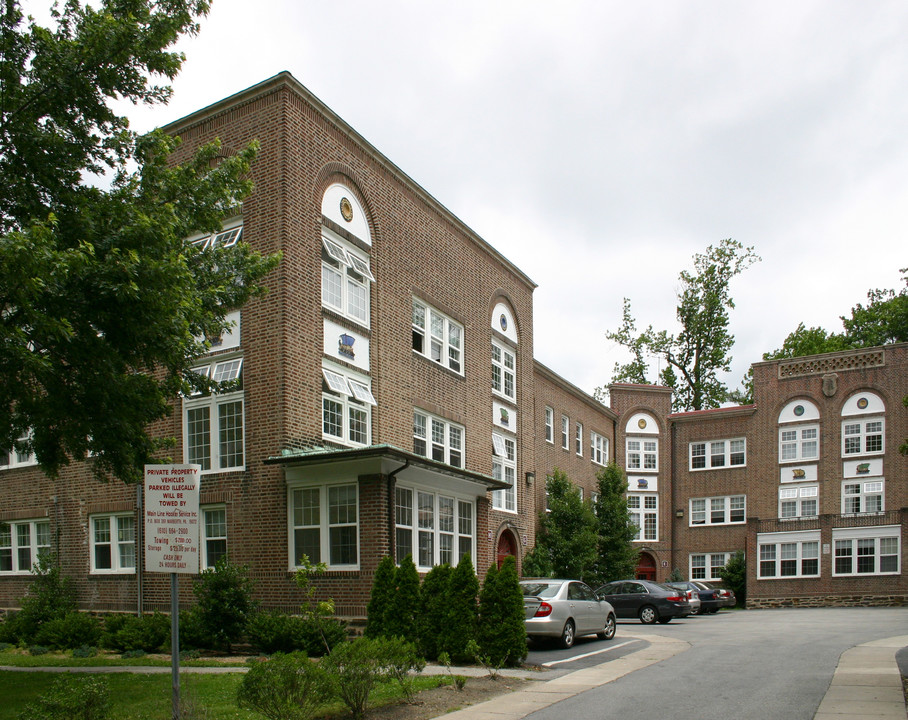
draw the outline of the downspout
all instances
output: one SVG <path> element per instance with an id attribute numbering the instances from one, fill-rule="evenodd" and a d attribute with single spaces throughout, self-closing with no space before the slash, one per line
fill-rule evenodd
<path id="1" fill-rule="evenodd" d="M 137 495 L 136 503 L 137 507 L 136 538 L 136 547 L 142 549 L 141 554 L 137 551 L 136 556 L 137 602 L 137 615 L 141 618 L 143 607 L 144 553 L 145 553 L 144 544 L 144 521 L 143 498 L 144 482 L 136 485 Z"/>
<path id="2" fill-rule="evenodd" d="M 396 525 L 395 508 L 395 500 L 396 476 L 401 472 L 410 466 L 410 461 L 406 458 L 403 465 L 388 474 L 388 531 L 390 554 L 392 558 L 396 558 L 396 540 L 395 529 Z"/>
<path id="3" fill-rule="evenodd" d="M 677 519 L 675 515 L 676 493 L 676 431 L 677 427 L 672 422 L 670 435 L 671 439 L 670 455 L 671 459 L 670 464 L 671 489 L 670 494 L 671 499 L 670 516 L 670 554 L 672 566 L 670 573 L 678 566 L 676 561 L 675 525 Z"/>

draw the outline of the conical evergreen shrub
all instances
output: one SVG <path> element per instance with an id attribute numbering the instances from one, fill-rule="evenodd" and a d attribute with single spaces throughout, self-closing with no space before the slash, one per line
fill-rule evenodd
<path id="1" fill-rule="evenodd" d="M 385 626 L 385 618 L 389 613 L 389 608 L 393 608 L 396 583 L 397 568 L 392 557 L 386 555 L 378 565 L 373 581 L 369 602 L 367 606 L 367 623 L 364 634 L 369 637 L 386 637 Z"/>
<path id="2" fill-rule="evenodd" d="M 507 556 L 499 570 L 494 563 L 490 568 L 482 588 L 479 605 L 478 638 L 481 654 L 493 666 L 515 666 L 520 664 L 527 655 L 527 638 L 524 620 L 523 598 L 516 569 L 516 559 L 512 556 Z"/>
<path id="3" fill-rule="evenodd" d="M 470 556 L 465 554 L 452 573 L 449 585 L 449 600 L 444 631 L 441 637 L 443 646 L 438 649 L 447 652 L 454 662 L 472 662 L 474 659 L 467 649 L 470 642 L 476 640 L 478 610 L 477 599 L 479 585 Z"/>
<path id="4" fill-rule="evenodd" d="M 446 623 L 446 617 L 449 601 L 449 587 L 452 569 L 448 564 L 432 567 L 423 580 L 420 592 L 420 604 L 417 619 L 417 625 L 418 647 L 421 654 L 428 660 L 437 660 L 440 650 L 440 643 Z"/>
<path id="5" fill-rule="evenodd" d="M 417 640 L 416 621 L 420 596 L 420 581 L 412 556 L 408 554 L 399 565 L 396 574 L 396 586 L 393 598 L 393 607 L 384 614 L 384 633 L 386 637 L 400 637 L 416 645 Z"/>

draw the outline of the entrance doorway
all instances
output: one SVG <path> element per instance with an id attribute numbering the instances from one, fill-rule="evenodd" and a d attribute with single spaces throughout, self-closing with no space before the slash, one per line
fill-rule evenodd
<path id="1" fill-rule="evenodd" d="M 646 552 L 641 552 L 638 559 L 638 564 L 635 573 L 636 579 L 656 581 L 656 562 L 652 555 Z"/>
<path id="2" fill-rule="evenodd" d="M 497 548 L 497 566 L 500 570 L 505 558 L 509 555 L 513 555 L 517 559 L 517 542 L 512 532 L 505 530 L 499 538 Z"/>

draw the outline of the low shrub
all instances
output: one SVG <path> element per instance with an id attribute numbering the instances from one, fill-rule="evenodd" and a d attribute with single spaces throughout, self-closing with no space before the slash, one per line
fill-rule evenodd
<path id="1" fill-rule="evenodd" d="M 45 646 L 39 645 L 33 645 L 28 648 L 28 650 L 31 655 L 36 656 L 47 654 L 51 652 L 51 648 Z"/>
<path id="2" fill-rule="evenodd" d="M 97 648 L 90 646 L 84 645 L 79 647 L 72 650 L 72 656 L 75 658 L 88 658 L 93 657 L 97 655 Z"/>
<path id="3" fill-rule="evenodd" d="M 240 707 L 254 710 L 270 720 L 307 720 L 328 698 L 328 687 L 320 664 L 311 662 L 304 652 L 286 654 L 277 653 L 270 658 L 251 660 L 249 671 L 244 675 L 237 692 L 237 702 Z"/>
<path id="4" fill-rule="evenodd" d="M 127 650 L 121 653 L 121 658 L 126 659 L 133 659 L 145 657 L 147 653 L 141 649 L 133 649 L 131 650 Z"/>
<path id="5" fill-rule="evenodd" d="M 58 649 L 71 649 L 83 646 L 97 645 L 101 636 L 102 630 L 100 621 L 89 614 L 77 611 L 73 611 L 62 617 L 49 620 L 41 625 L 35 635 L 34 639 L 36 643 Z"/>
<path id="6" fill-rule="evenodd" d="M 145 614 L 141 616 L 129 615 L 119 615 L 109 616 L 105 621 L 104 631 L 101 637 L 101 642 L 104 647 L 122 652 L 134 650 L 142 650 L 146 652 L 157 652 L 169 647 L 171 629 L 169 616 L 157 612 L 152 614 Z"/>
<path id="7" fill-rule="evenodd" d="M 257 613 L 252 616 L 247 627 L 248 641 L 256 650 L 267 654 L 300 651 L 306 652 L 310 656 L 325 655 L 326 647 L 331 648 L 346 640 L 346 629 L 344 623 L 335 619 L 315 617 L 310 618 L 278 612 L 267 611 Z"/>
<path id="8" fill-rule="evenodd" d="M 27 707 L 25 711 L 19 715 L 19 720 L 70 720 L 74 718 L 81 720 L 105 720 L 111 716 L 111 706 L 109 688 L 107 678 L 99 675 L 86 675 L 65 673 L 55 680 L 47 692 Z"/>

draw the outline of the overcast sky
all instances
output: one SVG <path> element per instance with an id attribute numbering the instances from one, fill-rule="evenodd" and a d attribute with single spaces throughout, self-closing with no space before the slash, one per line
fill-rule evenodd
<path id="1" fill-rule="evenodd" d="M 408 1 L 215 0 L 198 37 L 180 44 L 187 58 L 169 107 L 128 111 L 136 130 L 167 123 L 286 69 L 390 159 L 535 281 L 535 357 L 588 393 L 609 381 L 615 363 L 629 358 L 604 335 L 620 323 L 623 296 L 631 299 L 638 326 L 674 330 L 678 273 L 709 245 L 729 236 L 756 250 L 763 260 L 733 281 L 731 329 L 737 340 L 728 385 L 736 389 L 749 364 L 779 345 L 799 323 L 840 331 L 840 319 L 874 287 L 899 288 L 899 268 L 908 266 L 908 5 L 895 1 L 638 2 L 589 0 L 574 2 Z"/>

